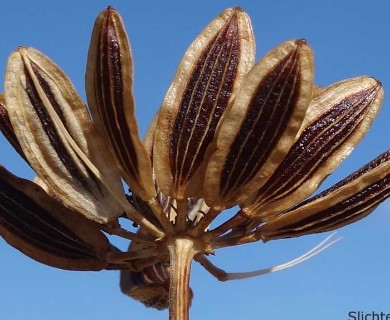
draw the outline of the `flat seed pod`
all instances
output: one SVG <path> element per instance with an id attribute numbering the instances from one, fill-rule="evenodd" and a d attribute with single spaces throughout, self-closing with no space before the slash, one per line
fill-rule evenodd
<path id="1" fill-rule="evenodd" d="M 286 211 L 259 228 L 259 233 L 264 241 L 305 235 L 333 230 L 351 223 L 363 218 L 373 211 L 378 205 L 390 196 L 390 149 L 366 165 L 332 187 Z"/>
<path id="2" fill-rule="evenodd" d="M 140 271 L 121 271 L 120 286 L 122 292 L 130 297 L 143 303 L 147 307 L 151 307 L 160 310 L 165 309 L 169 307 L 169 266 L 162 263 L 158 263 L 147 267 Z M 190 288 L 190 298 L 192 302 L 193 292 Z"/>
<path id="3" fill-rule="evenodd" d="M 110 148 L 120 166 L 122 176 L 133 192 L 146 201 L 156 196 L 152 174 L 152 168 L 148 153 L 139 137 L 138 128 L 134 113 L 134 100 L 132 91 L 133 81 L 133 67 L 131 49 L 123 23 L 120 16 L 113 8 L 109 7 L 98 16 L 93 31 L 89 51 L 86 78 L 86 89 L 88 102 L 94 122 L 107 138 Z"/>
<path id="4" fill-rule="evenodd" d="M 77 213 L 66 208 L 59 202 L 50 197 L 46 192 L 37 185 L 29 181 L 16 177 L 0 166 L 0 235 L 10 244 L 31 258 L 42 263 L 53 267 L 70 270 L 103 270 L 106 266 L 106 255 L 109 251 L 109 241 L 100 230 L 96 224 L 81 216 Z"/>
<path id="5" fill-rule="evenodd" d="M 141 302 L 148 307 L 152 307 L 161 310 L 168 308 L 169 304 L 169 266 L 162 263 L 158 263 L 147 267 L 140 271 L 121 271 L 120 284 L 121 291 L 132 298 Z"/>
<path id="6" fill-rule="evenodd" d="M 158 262 L 158 263 L 150 265 L 139 271 L 122 270 L 120 273 L 120 288 L 123 293 L 132 298 L 143 303 L 148 307 L 152 307 L 161 310 L 167 308 L 169 303 L 168 299 L 169 295 L 169 264 Z M 139 243 L 132 241 L 129 246 L 128 253 L 144 249 L 146 244 Z M 141 228 L 138 233 L 143 234 L 146 232 Z"/>
<path id="7" fill-rule="evenodd" d="M 86 109 L 67 77 L 51 60 L 39 52 L 31 48 L 20 48 L 9 57 L 5 85 L 5 92 L 7 109 L 13 128 L 24 153 L 30 164 L 37 174 L 54 194 L 67 206 L 81 213 L 90 219 L 101 223 L 105 223 L 119 216 L 123 211 L 111 195 L 113 192 L 124 199 L 120 178 L 112 159 L 111 155 L 103 141 L 93 127 Z"/>
<path id="8" fill-rule="evenodd" d="M 235 205 L 242 199 L 247 197 L 264 184 L 283 159 L 294 141 L 296 134 L 300 128 L 312 96 L 313 80 L 313 58 L 311 49 L 304 40 L 287 41 L 280 45 L 267 54 L 246 76 L 234 101 L 225 114 L 220 126 L 216 140 L 215 150 L 208 164 L 205 176 L 204 197 L 209 206 L 219 210 Z"/>
<path id="9" fill-rule="evenodd" d="M 198 195 L 201 191 L 205 163 L 208 157 L 207 148 L 212 141 L 218 124 L 227 106 L 241 83 L 244 76 L 253 65 L 254 55 L 254 42 L 251 25 L 249 18 L 239 7 L 226 10 L 209 24 L 195 40 L 185 54 L 161 107 L 156 128 L 153 159 L 158 186 L 164 194 L 169 195 L 179 200 L 185 199 Z"/>
<path id="10" fill-rule="evenodd" d="M 359 77 L 337 83 L 323 90 L 311 103 L 302 126 L 296 140 L 281 164 L 267 182 L 259 190 L 243 204 L 243 209 L 247 215 L 254 216 L 261 219 L 270 220 L 274 215 L 283 211 L 307 197 L 315 191 L 323 180 L 345 159 L 368 130 L 382 103 L 383 97 L 383 90 L 381 84 L 373 78 L 367 77 Z"/>

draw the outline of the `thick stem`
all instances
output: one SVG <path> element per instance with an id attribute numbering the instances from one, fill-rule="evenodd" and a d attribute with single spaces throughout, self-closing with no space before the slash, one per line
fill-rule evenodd
<path id="1" fill-rule="evenodd" d="M 170 277 L 169 300 L 169 320 L 189 320 L 190 295 L 190 290 L 189 286 L 191 263 L 195 254 L 197 253 L 194 247 L 194 241 L 188 238 L 175 238 L 168 246 L 170 254 Z"/>

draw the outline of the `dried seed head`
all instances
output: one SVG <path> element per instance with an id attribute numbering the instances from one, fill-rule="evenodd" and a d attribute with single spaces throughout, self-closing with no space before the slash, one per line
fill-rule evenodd
<path id="1" fill-rule="evenodd" d="M 133 81 L 133 66 L 131 49 L 122 20 L 115 10 L 110 7 L 101 13 L 96 20 L 89 50 L 86 78 L 86 89 L 89 107 L 94 121 L 97 127 L 105 136 L 109 142 L 109 146 L 116 159 L 117 163 L 121 169 L 122 176 L 134 192 L 144 200 L 149 200 L 156 196 L 152 174 L 152 166 L 146 150 L 139 137 L 138 128 L 134 114 L 134 100 L 132 91 Z"/>
<path id="2" fill-rule="evenodd" d="M 198 195 L 201 191 L 202 185 L 204 166 L 208 158 L 207 149 L 214 137 L 217 126 L 227 106 L 245 75 L 253 65 L 254 55 L 254 42 L 251 25 L 248 17 L 240 8 L 226 10 L 209 24 L 195 40 L 185 54 L 169 90 L 161 107 L 156 128 L 153 157 L 158 185 L 165 194 L 170 195 L 177 199 L 183 199 Z"/>
<path id="3" fill-rule="evenodd" d="M 76 93 L 72 85 L 63 72 L 48 58 L 36 50 L 29 48 L 20 48 L 9 57 L 6 75 L 5 90 L 7 109 L 13 128 L 24 153 L 30 164 L 37 174 L 57 197 L 67 205 L 91 219 L 101 223 L 105 223 L 122 214 L 122 210 L 109 194 L 115 192 L 123 197 L 123 193 L 120 178 L 115 167 L 106 166 L 111 157 L 103 141 L 93 127 L 84 104 Z M 101 177 L 110 182 L 110 193 L 101 182 Z M 93 173 L 90 164 L 91 160 L 98 172 Z M 99 206 L 95 205 L 98 198 Z"/>
<path id="4" fill-rule="evenodd" d="M 284 42 L 265 56 L 246 76 L 232 104 L 228 109 L 221 124 L 214 148 L 215 150 L 208 165 L 205 177 L 204 194 L 206 202 L 209 206 L 220 210 L 237 204 L 239 200 L 248 197 L 266 181 L 286 154 L 292 143 L 301 125 L 311 98 L 313 83 L 313 59 L 310 47 L 302 40 Z"/>
<path id="5" fill-rule="evenodd" d="M 74 270 L 121 269 L 121 291 L 149 306 L 161 309 L 170 306 L 170 319 L 187 319 L 192 293 L 189 287 L 190 266 L 193 258 L 220 280 L 242 279 L 289 267 L 311 257 L 333 243 L 327 240 L 300 257 L 282 265 L 252 272 L 227 273 L 212 264 L 206 257 L 217 249 L 261 240 L 265 241 L 331 230 L 363 218 L 390 195 L 390 151 L 385 153 L 325 192 L 306 200 L 351 151 L 368 129 L 383 100 L 383 88 L 374 78 L 360 77 L 343 81 L 324 89 L 313 85 L 313 52 L 304 40 L 293 40 L 280 44 L 254 66 L 255 46 L 249 17 L 239 8 L 228 9 L 212 21 L 195 40 L 185 54 L 158 114 L 149 128 L 144 145 L 140 139 L 134 113 L 132 52 L 123 23 L 116 10 L 110 7 L 99 15 L 94 26 L 88 58 L 86 88 L 90 111 L 86 108 L 66 76 L 50 59 L 32 48 L 20 48 L 10 56 L 6 73 L 5 98 L 0 94 L 0 128 L 15 147 L 27 160 L 38 176 L 33 183 L 17 178 L 0 166 L 0 234 L 12 245 L 34 259 L 55 267 Z M 132 240 L 128 252 L 122 252 L 110 244 L 100 230 Z M 230 219 L 215 227 L 214 220 L 222 210 L 237 204 L 242 208 Z M 122 213 L 140 227 L 137 233 L 120 228 L 118 218 Z M 121 178 L 129 184 L 131 195 L 124 195 Z"/>
<path id="6" fill-rule="evenodd" d="M 252 197 L 245 201 L 243 206 L 246 213 L 252 216 L 267 220 L 305 198 L 315 191 L 323 180 L 345 159 L 367 131 L 379 110 L 383 100 L 383 90 L 381 84 L 373 78 L 365 77 L 359 77 L 337 83 L 324 90 L 314 99 L 310 105 L 303 124 L 292 147 L 272 176 Z"/>

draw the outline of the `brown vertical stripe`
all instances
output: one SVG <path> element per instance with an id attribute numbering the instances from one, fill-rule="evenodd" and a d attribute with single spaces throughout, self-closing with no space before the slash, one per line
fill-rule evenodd
<path id="1" fill-rule="evenodd" d="M 67 257 L 75 259 L 83 259 L 87 257 L 95 257 L 93 249 L 70 230 L 62 224 L 43 208 L 23 193 L 12 186 L 4 180 L 0 180 L 0 224 L 20 238 L 28 242 L 41 249 L 62 257 Z"/>
<path id="2" fill-rule="evenodd" d="M 183 95 L 178 114 L 175 120 L 170 140 L 170 162 L 176 184 L 180 185 L 185 184 L 199 167 L 204 158 L 206 150 L 214 136 L 215 130 L 231 96 L 238 65 L 240 60 L 240 45 L 237 12 L 231 18 L 230 22 L 215 36 L 204 50 L 197 64 L 193 70 Z"/>
<path id="3" fill-rule="evenodd" d="M 85 190 L 92 193 L 91 189 L 83 175 L 79 170 L 72 158 L 68 153 L 66 148 L 60 138 L 52 120 L 47 112 L 43 103 L 35 87 L 27 68 L 25 67 L 26 88 L 25 89 L 28 97 L 39 119 L 43 129 L 53 148 L 64 166 L 71 176 L 78 180 Z M 57 105 L 54 95 L 51 93 L 45 92 L 51 104 Z M 42 88 L 44 90 L 50 90 L 48 85 Z M 35 68 L 35 72 L 39 73 L 38 69 Z M 44 78 L 40 77 L 41 81 Z"/>
<path id="4" fill-rule="evenodd" d="M 138 174 L 138 163 L 135 150 L 127 123 L 124 111 L 126 106 L 123 105 L 123 97 L 124 85 L 122 76 L 121 49 L 117 34 L 110 15 L 110 10 L 107 10 L 105 23 L 100 36 L 100 40 L 96 65 L 96 74 L 95 78 L 96 84 L 96 98 L 99 112 L 102 123 L 107 136 L 125 170 L 134 178 L 139 179 Z"/>
<path id="5" fill-rule="evenodd" d="M 385 162 L 390 160 L 390 150 L 388 150 L 377 157 L 359 169 L 348 176 L 331 187 L 316 195 L 303 201 L 287 210 L 291 211 L 299 207 L 301 207 L 308 203 L 320 198 L 324 197 L 329 194 L 345 185 L 358 178 L 362 175 L 372 170 Z"/>
<path id="6" fill-rule="evenodd" d="M 329 207 L 297 222 L 270 233 L 270 238 L 276 238 L 291 237 L 324 231 L 329 231 L 333 227 L 337 228 L 347 224 L 349 220 L 355 221 L 358 216 L 362 216 L 363 217 L 381 202 L 388 198 L 390 195 L 390 175 L 387 175 L 386 177 L 369 186 L 360 192 L 342 201 L 331 207 Z"/>
<path id="7" fill-rule="evenodd" d="M 346 98 L 333 108 L 304 130 L 299 138 L 294 144 L 286 157 L 270 179 L 259 191 L 258 194 L 262 203 L 279 199 L 288 195 L 295 191 L 301 184 L 310 179 L 321 166 L 356 130 L 366 114 L 369 106 L 379 89 L 379 85 L 373 89 L 368 89 Z"/>
<path id="8" fill-rule="evenodd" d="M 272 151 L 272 149 L 282 135 L 299 96 L 299 57 L 297 48 L 276 65 L 265 77 L 259 84 L 249 104 L 247 114 L 235 139 L 232 145 L 221 174 L 220 186 L 221 194 L 225 196 L 229 192 L 233 193 L 235 189 L 251 180 L 263 165 L 266 160 Z"/>

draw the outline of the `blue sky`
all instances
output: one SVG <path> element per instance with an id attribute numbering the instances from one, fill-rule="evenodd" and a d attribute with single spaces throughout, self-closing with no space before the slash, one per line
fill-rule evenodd
<path id="1" fill-rule="evenodd" d="M 385 90 L 390 87 L 390 2 L 386 0 L 369 2 L 358 0 L 336 1 L 217 1 L 101 1 L 37 1 L 8 1 L 2 4 L 0 60 L 0 73 L 4 74 L 7 57 L 18 45 L 32 46 L 42 51 L 59 64 L 72 80 L 80 94 L 84 98 L 84 74 L 91 29 L 96 15 L 108 5 L 112 5 L 119 10 L 126 24 L 133 50 L 135 63 L 135 93 L 140 129 L 143 133 L 160 104 L 181 58 L 187 47 L 207 23 L 225 8 L 240 5 L 251 16 L 257 42 L 257 59 L 280 42 L 293 38 L 305 38 L 314 47 L 316 66 L 315 82 L 323 87 L 339 80 L 364 74 L 371 75 L 382 81 Z M 223 283 L 218 282 L 198 265 L 194 263 L 191 284 L 195 294 L 191 313 L 191 319 L 338 319 L 348 319 L 348 311 L 379 312 L 390 313 L 389 291 L 390 283 L 390 254 L 388 248 L 390 241 L 390 201 L 381 205 L 369 218 L 338 231 L 343 240 L 314 258 L 292 269 L 253 279 Z M 118 289 L 118 272 L 83 273 L 58 270 L 41 265 L 24 256 L 0 239 L 0 320 L 32 320 L 125 319 L 148 320 L 167 319 L 169 314 L 148 309 L 121 294 Z M 228 271 L 244 271 L 271 266 L 294 258 L 318 243 L 326 235 L 319 235 L 296 239 L 256 244 L 218 251 L 213 261 Z M 347 175 L 389 147 L 390 100 L 385 98 L 383 109 L 367 136 L 351 155 L 322 186 L 328 186 Z M 0 141 L 0 163 L 19 176 L 31 178 L 32 174 L 1 136 Z"/>

